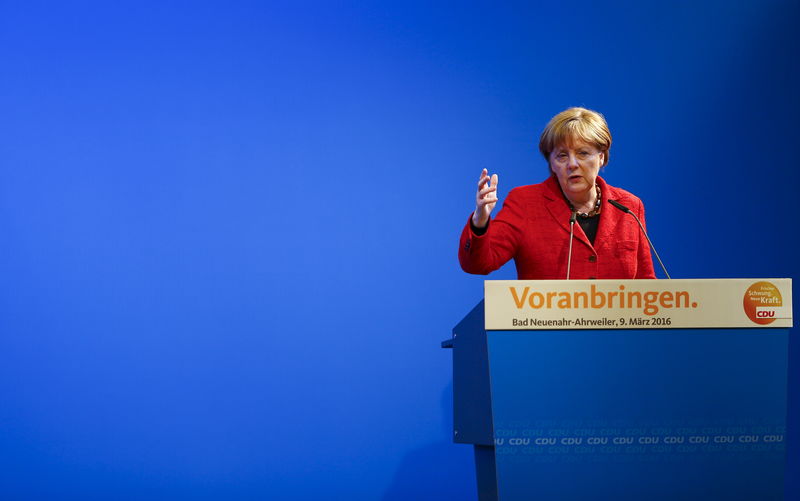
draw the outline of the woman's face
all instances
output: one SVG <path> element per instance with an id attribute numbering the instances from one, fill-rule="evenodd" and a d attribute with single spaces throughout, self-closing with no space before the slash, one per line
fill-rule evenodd
<path id="1" fill-rule="evenodd" d="M 550 154 L 549 163 L 551 171 L 555 174 L 564 193 L 570 198 L 579 197 L 595 187 L 595 183 L 600 168 L 604 162 L 604 154 L 594 146 L 579 140 L 574 140 L 569 145 L 563 144 L 555 148 Z"/>

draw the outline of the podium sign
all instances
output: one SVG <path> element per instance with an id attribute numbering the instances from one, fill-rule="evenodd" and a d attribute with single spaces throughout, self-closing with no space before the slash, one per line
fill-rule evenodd
<path id="1" fill-rule="evenodd" d="M 707 328 L 749 328 L 762 327 L 781 328 L 792 327 L 791 279 L 722 279 L 692 280 L 675 279 L 671 280 L 581 280 L 485 281 L 486 330 L 589 329 Z"/>

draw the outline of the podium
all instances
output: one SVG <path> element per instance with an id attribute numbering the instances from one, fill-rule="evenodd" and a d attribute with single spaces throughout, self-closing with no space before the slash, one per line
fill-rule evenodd
<path id="1" fill-rule="evenodd" d="M 762 500 L 783 499 L 786 429 L 788 336 L 792 325 L 791 279 L 713 279 L 705 280 L 633 280 L 485 281 L 485 298 L 453 328 L 453 337 L 441 345 L 453 349 L 454 407 L 454 442 L 474 445 L 479 500 Z"/>

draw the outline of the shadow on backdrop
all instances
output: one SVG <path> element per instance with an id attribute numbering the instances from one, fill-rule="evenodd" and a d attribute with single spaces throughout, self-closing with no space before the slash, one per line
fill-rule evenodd
<path id="1" fill-rule="evenodd" d="M 452 380 L 442 392 L 441 403 L 441 439 L 410 451 L 402 460 L 394 476 L 391 484 L 382 497 L 382 501 L 437 500 L 455 499 L 468 501 L 477 499 L 473 456 L 471 446 L 453 443 L 451 438 L 453 417 L 453 385 Z"/>

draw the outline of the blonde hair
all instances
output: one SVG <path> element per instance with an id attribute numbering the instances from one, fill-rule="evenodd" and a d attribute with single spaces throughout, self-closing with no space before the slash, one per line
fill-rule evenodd
<path id="1" fill-rule="evenodd" d="M 611 134 L 603 115 L 595 111 L 579 107 L 573 107 L 559 113 L 551 119 L 541 134 L 539 145 L 539 150 L 549 163 L 549 156 L 554 149 L 563 145 L 570 145 L 574 140 L 579 140 L 595 146 L 604 154 L 603 166 L 608 165 L 609 153 L 612 142 Z"/>

